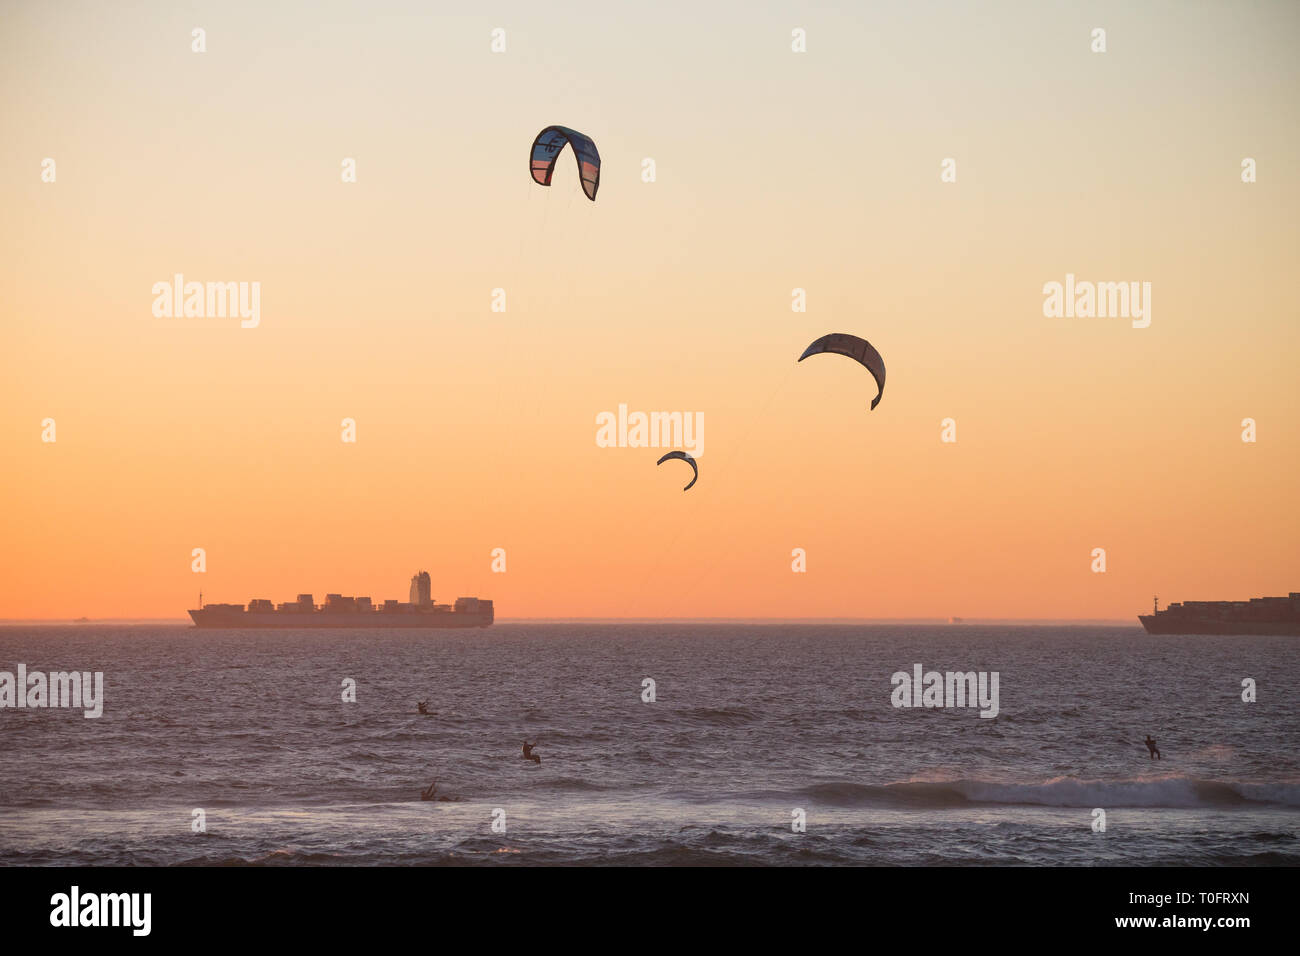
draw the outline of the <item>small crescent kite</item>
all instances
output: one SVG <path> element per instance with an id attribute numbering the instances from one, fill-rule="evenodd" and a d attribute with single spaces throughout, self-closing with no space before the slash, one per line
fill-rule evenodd
<path id="1" fill-rule="evenodd" d="M 878 393 L 871 403 L 871 410 L 875 408 L 882 398 L 885 385 L 886 373 L 883 360 L 878 351 L 866 340 L 856 335 L 841 333 L 830 333 L 817 339 L 808 346 L 798 360 L 802 362 L 805 358 L 815 354 L 828 353 L 840 354 L 855 360 L 865 367 L 872 375 L 878 387 Z"/>
<path id="2" fill-rule="evenodd" d="M 582 187 L 588 199 L 594 202 L 599 185 L 600 171 L 600 157 L 595 143 L 585 135 L 569 128 L 557 125 L 545 128 L 536 137 L 530 150 L 530 171 L 535 183 L 549 187 L 557 160 L 565 145 L 571 143 L 578 166 Z"/>
<path id="3" fill-rule="evenodd" d="M 694 474 L 693 478 L 683 489 L 683 491 L 689 490 L 698 480 L 698 467 L 695 459 L 684 451 L 676 450 L 667 453 L 660 458 L 656 464 L 661 465 L 666 461 L 672 459 L 679 459 L 685 461 L 692 467 Z"/>

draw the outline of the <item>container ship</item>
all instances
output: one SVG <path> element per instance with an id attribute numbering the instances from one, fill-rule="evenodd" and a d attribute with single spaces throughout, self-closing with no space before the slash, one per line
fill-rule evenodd
<path id="1" fill-rule="evenodd" d="M 459 597 L 452 605 L 436 603 L 431 595 L 431 581 L 428 572 L 420 571 L 411 580 L 409 603 L 388 599 L 378 606 L 369 598 L 327 593 L 324 604 L 316 605 L 312 594 L 299 594 L 295 602 L 276 605 L 266 599 L 253 599 L 247 604 L 204 604 L 200 593 L 199 608 L 187 611 L 198 628 L 298 628 L 302 629 L 333 628 L 457 628 L 490 626 L 494 620 L 493 601 L 471 597 Z"/>
<path id="2" fill-rule="evenodd" d="M 1170 604 L 1164 611 L 1158 609 L 1158 601 L 1154 601 L 1151 615 L 1139 615 L 1139 619 L 1148 634 L 1170 635 L 1191 634 L 1291 635 L 1300 636 L 1300 592 L 1291 592 L 1285 597 L 1264 597 L 1241 601 L 1190 601 Z"/>

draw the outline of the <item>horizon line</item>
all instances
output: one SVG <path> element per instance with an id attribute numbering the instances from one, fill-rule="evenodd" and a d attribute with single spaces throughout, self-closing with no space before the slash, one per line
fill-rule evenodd
<path id="1" fill-rule="evenodd" d="M 763 623 L 770 624 L 793 623 L 836 624 L 929 624 L 956 627 L 975 625 L 1131 625 L 1128 618 L 1027 618 L 1005 617 L 963 618 L 955 622 L 943 617 L 792 617 L 788 616 L 754 617 L 725 616 L 659 617 L 564 616 L 560 617 L 499 617 L 494 624 L 509 623 Z M 24 625 L 113 624 L 194 625 L 189 618 L 157 617 L 110 617 L 83 620 L 51 617 L 47 618 L 0 618 L 0 626 Z"/>

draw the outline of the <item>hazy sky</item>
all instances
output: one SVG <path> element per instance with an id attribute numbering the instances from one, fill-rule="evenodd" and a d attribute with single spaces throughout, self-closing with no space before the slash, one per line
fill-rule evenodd
<path id="1" fill-rule="evenodd" d="M 1152 599 L 1241 598 L 1300 590 L 1300 336 L 1296 295 L 1300 5 L 1289 3 L 490 4 L 368 3 L 0 3 L 0 491 L 0 617 L 180 616 L 195 603 L 330 592 L 404 598 L 410 573 L 428 568 L 439 601 L 470 593 L 496 599 L 499 616 L 1131 617 Z M 595 416 L 618 408 L 702 412 L 706 429 L 699 484 L 683 494 L 688 468 L 654 463 L 664 449 L 597 447 Z M 260 282 L 260 321 L 154 318 L 152 286 L 178 273 L 193 281 Z M 1077 279 L 1151 283 L 1151 326 L 1119 318 L 1044 318 L 1043 285 Z M 587 202 L 567 152 L 549 190 L 529 179 L 528 144 L 549 123 L 590 134 L 603 156 L 599 200 Z M 794 361 L 812 339 L 834 330 L 868 337 L 889 366 L 883 402 L 863 369 L 832 355 Z M 490 572 L 491 549 L 506 548 L 507 573 Z M 191 550 L 206 548 L 208 572 L 191 572 Z M 1093 548 L 1106 548 L 1107 573 L 1092 573 Z M 490 311 L 492 289 L 506 289 L 507 312 Z M 791 572 L 793 548 L 806 549 L 807 573 Z M 1244 157 L 1256 159 L 1258 182 L 1242 183 Z M 806 29 L 807 53 L 791 52 L 793 29 Z M 944 418 L 956 420 L 957 442 L 939 441 Z M 344 158 L 356 159 L 357 183 L 341 182 Z M 952 157 L 958 181 L 941 183 L 941 161 Z M 1242 419 L 1256 420 L 1258 441 L 1242 442 Z M 205 29 L 207 52 L 192 53 L 192 29 Z M 807 290 L 807 312 L 791 311 L 794 288 Z M 356 443 L 341 441 L 342 419 L 356 420 Z M 1091 52 L 1095 27 L 1106 29 L 1106 53 Z M 506 52 L 490 52 L 495 27 L 505 29 Z"/>

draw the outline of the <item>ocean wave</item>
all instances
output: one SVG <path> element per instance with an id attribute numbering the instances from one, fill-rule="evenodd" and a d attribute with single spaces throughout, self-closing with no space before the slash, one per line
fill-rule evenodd
<path id="1" fill-rule="evenodd" d="M 614 790 L 619 788 L 611 785 L 603 785 L 594 781 L 573 777 L 559 777 L 561 778 L 542 779 L 528 789 L 532 791 L 553 792 L 597 792 Z"/>
<path id="2" fill-rule="evenodd" d="M 1009 783 L 970 779 L 939 781 L 909 781 L 879 785 L 836 782 L 817 784 L 797 791 L 798 796 L 837 807 L 872 806 L 911 808 L 945 808 L 978 805 L 1020 805 L 1071 808 L 1083 807 L 1223 808 L 1246 805 L 1300 806 L 1300 782 L 1242 783 L 1177 776 L 1157 778 L 1117 780 L 1086 780 L 1070 777 L 1059 777 L 1036 783 Z"/>
<path id="3" fill-rule="evenodd" d="M 676 719 L 686 720 L 712 726 L 738 726 L 757 720 L 759 715 L 749 708 L 744 706 L 732 707 L 702 707 L 686 708 L 673 711 L 672 716 Z"/>
<path id="4" fill-rule="evenodd" d="M 321 865 L 341 864 L 350 862 L 347 854 L 286 847 L 273 850 L 245 855 L 232 855 L 228 854 L 196 858 L 185 861 L 180 865 L 217 866 L 278 866 Z"/>

